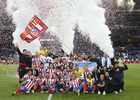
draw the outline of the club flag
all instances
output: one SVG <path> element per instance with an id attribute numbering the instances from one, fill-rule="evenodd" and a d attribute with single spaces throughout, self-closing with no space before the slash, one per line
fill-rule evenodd
<path id="1" fill-rule="evenodd" d="M 31 20 L 25 30 L 25 32 L 20 35 L 21 39 L 29 43 L 31 42 L 40 36 L 48 27 L 35 15 Z"/>

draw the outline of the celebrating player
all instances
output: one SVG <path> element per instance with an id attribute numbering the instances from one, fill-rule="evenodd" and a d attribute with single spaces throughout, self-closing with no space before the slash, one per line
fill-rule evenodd
<path id="1" fill-rule="evenodd" d="M 96 89 L 96 80 L 93 78 L 91 73 L 88 73 L 87 77 L 82 81 L 87 85 L 85 86 L 83 86 L 84 92 L 85 93 L 92 92 L 90 93 L 94 93 Z M 88 91 L 89 92 L 87 92 L 87 91 Z"/>
<path id="2" fill-rule="evenodd" d="M 21 94 L 29 94 L 30 92 L 30 91 L 34 85 L 34 84 L 36 81 L 36 76 L 34 76 L 32 81 L 31 79 L 30 81 L 30 79 L 21 83 L 20 86 L 24 84 L 26 84 L 26 85 L 22 87 L 23 88 L 17 90 L 16 92 L 12 93 L 12 95 L 14 95 L 18 93 Z"/>
<path id="3" fill-rule="evenodd" d="M 44 89 L 47 93 L 50 87 L 51 78 L 50 77 L 49 72 L 46 72 L 46 76 L 45 77 L 42 81 L 41 86 L 41 93 L 44 93 Z"/>
<path id="4" fill-rule="evenodd" d="M 84 68 L 83 74 L 82 74 L 84 79 L 85 78 L 86 78 L 89 73 L 92 73 L 90 72 L 92 71 L 88 70 L 88 66 L 86 65 Z"/>
<path id="5" fill-rule="evenodd" d="M 70 83 L 71 84 L 73 88 L 73 92 L 77 94 L 78 94 L 79 97 L 81 91 L 82 91 L 81 81 L 78 77 L 77 79 L 75 74 L 73 74 L 72 79 Z"/>

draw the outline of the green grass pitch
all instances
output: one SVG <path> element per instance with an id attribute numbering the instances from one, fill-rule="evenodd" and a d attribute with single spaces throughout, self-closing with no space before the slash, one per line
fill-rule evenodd
<path id="1" fill-rule="evenodd" d="M 105 96 L 101 95 L 96 94 L 98 93 L 92 94 L 83 94 L 82 92 L 80 96 L 78 96 L 72 92 L 67 93 L 69 94 L 54 93 L 52 97 L 52 100 L 140 100 L 140 65 L 136 64 L 129 64 L 128 67 L 129 68 L 126 72 L 125 70 L 125 84 L 126 90 L 121 93 L 120 93 L 117 95 L 112 93 L 110 94 L 106 94 Z M 47 100 L 49 95 L 50 94 L 42 94 L 38 92 L 38 93 L 31 94 L 27 94 L 23 95 L 18 94 L 14 96 L 10 95 L 13 94 L 11 93 L 19 89 L 18 84 L 18 79 L 13 76 L 17 74 L 16 72 L 17 66 L 13 65 L 0 65 L 0 100 L 44 100 L 42 99 Z"/>

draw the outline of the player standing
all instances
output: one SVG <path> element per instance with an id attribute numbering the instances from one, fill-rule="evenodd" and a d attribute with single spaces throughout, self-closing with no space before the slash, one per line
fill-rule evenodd
<path id="1" fill-rule="evenodd" d="M 16 45 L 17 51 L 19 55 L 19 79 L 20 81 L 26 73 L 26 71 L 28 60 L 27 51 L 28 50 L 24 49 L 22 54 L 18 47 L 18 46 L 17 42 Z M 22 81 L 19 82 L 21 83 Z"/>
<path id="2" fill-rule="evenodd" d="M 40 57 L 38 52 L 35 52 L 35 56 L 32 58 L 32 62 L 35 66 L 36 65 L 37 68 L 39 68 L 39 67 L 42 62 L 42 58 Z"/>

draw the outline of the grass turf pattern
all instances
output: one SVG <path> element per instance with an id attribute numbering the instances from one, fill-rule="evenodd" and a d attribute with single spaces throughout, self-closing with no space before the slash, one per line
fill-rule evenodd
<path id="1" fill-rule="evenodd" d="M 72 92 L 68 92 L 68 94 L 54 93 L 52 97 L 52 100 L 86 100 L 140 100 L 140 64 L 128 64 L 128 69 L 129 70 L 125 71 L 125 76 L 124 78 L 125 82 L 125 86 L 126 90 L 121 93 L 117 94 L 117 95 L 112 93 L 110 94 L 106 94 L 105 96 L 101 95 L 96 94 L 98 93 L 90 94 L 83 94 L 82 92 L 80 96 L 78 96 Z M 17 75 L 16 70 L 17 70 L 17 66 L 13 65 L 0 65 L 0 100 L 44 100 L 48 99 L 49 94 L 44 93 L 44 94 L 37 92 L 33 94 L 18 94 L 14 96 L 11 95 L 12 93 L 18 89 L 19 89 L 18 84 L 18 79 L 13 77 L 16 75 Z"/>

